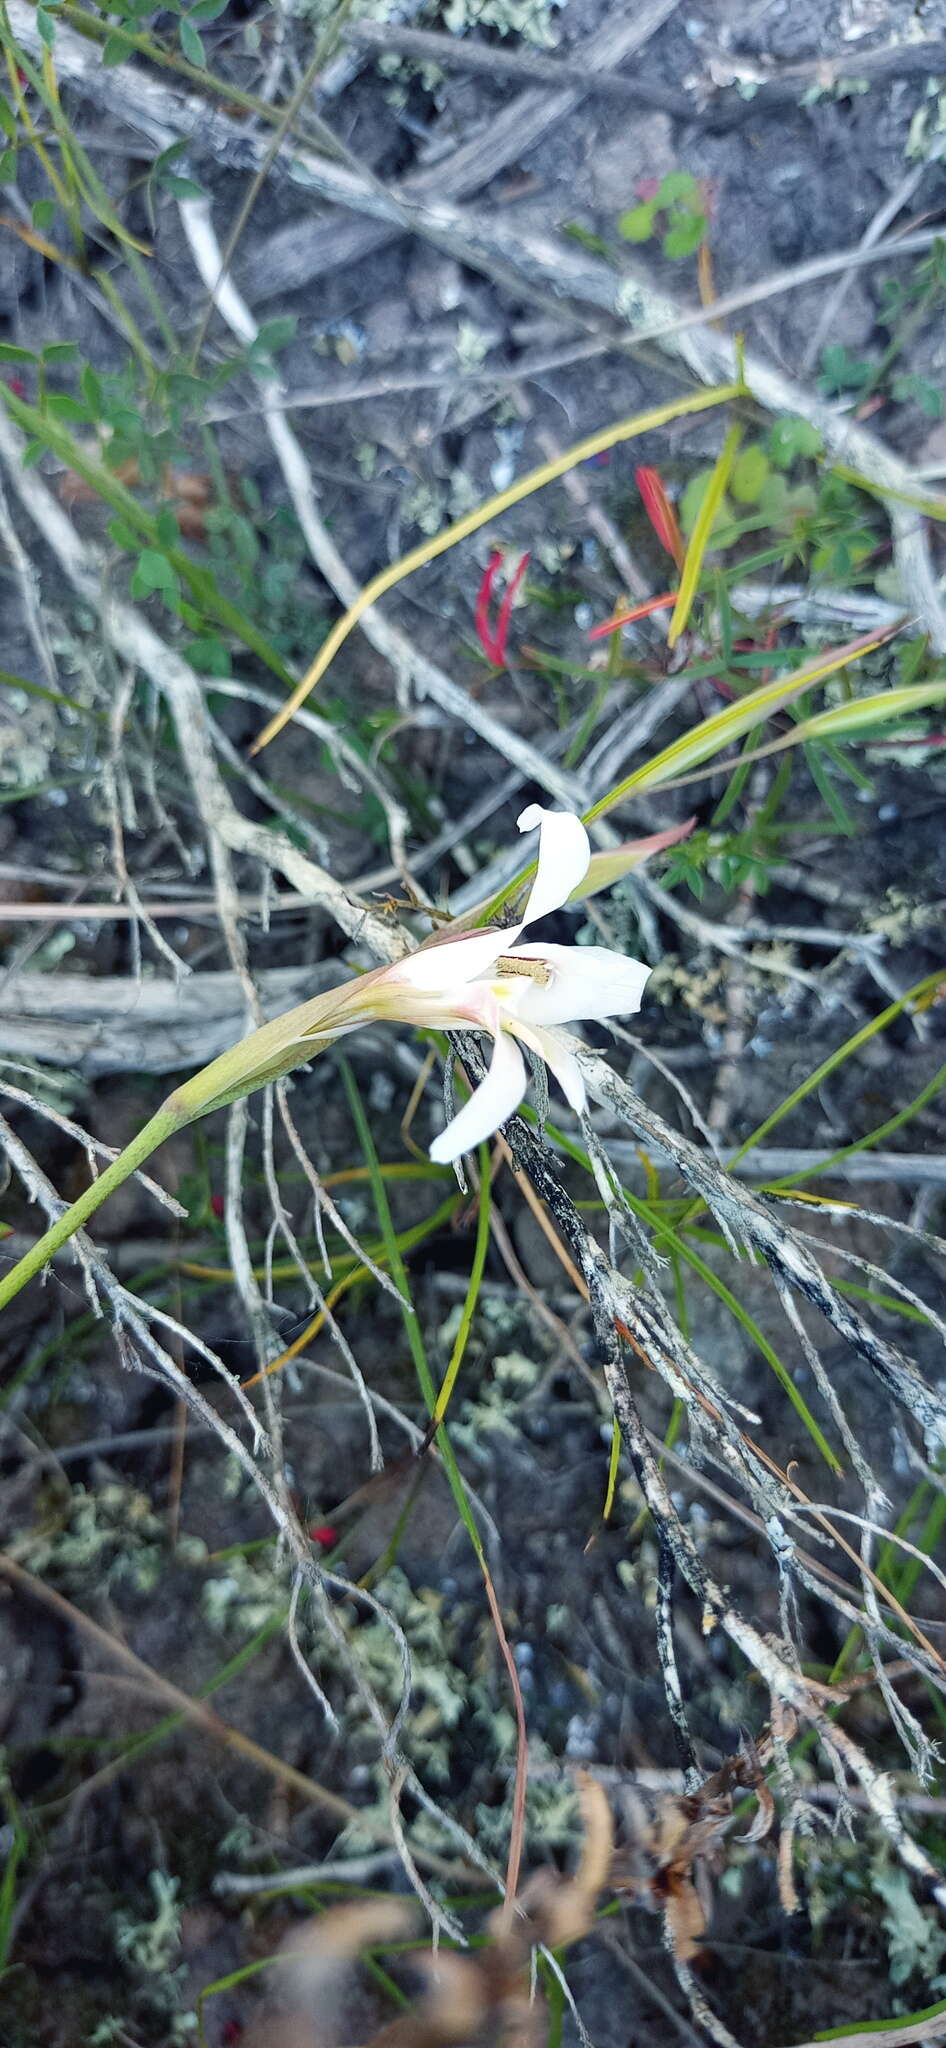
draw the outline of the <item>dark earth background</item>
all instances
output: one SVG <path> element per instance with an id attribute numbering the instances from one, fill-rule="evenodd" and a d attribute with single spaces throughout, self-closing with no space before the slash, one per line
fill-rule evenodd
<path id="1" fill-rule="evenodd" d="M 86 1784 L 164 1709 L 60 1615 L 7 1592 L 0 1596 L 0 1729 L 8 1772 L 7 1849 L 25 1815 L 41 1816 L 43 1856 L 28 1855 L 18 1888 L 0 2034 L 14 2048 L 176 2041 L 203 1987 L 272 1951 L 315 1895 L 278 1874 L 325 1859 L 338 1829 L 274 1777 L 193 1726 Z M 234 275 L 258 318 L 295 314 L 297 332 L 280 357 L 285 384 L 325 400 L 296 416 L 333 536 L 359 579 L 546 452 L 668 395 L 665 368 L 612 351 L 528 378 L 517 399 L 453 376 L 465 332 L 484 334 L 508 364 L 563 342 L 553 315 L 425 245 L 395 235 L 353 260 L 331 250 L 326 209 L 275 178 L 266 184 L 239 248 Z M 0 1456 L 0 1514 L 15 1555 L 192 1697 L 286 1601 L 271 1544 L 233 1560 L 220 1554 L 269 1535 L 265 1516 L 216 1442 L 182 1425 L 166 1390 L 123 1369 L 104 1326 L 90 1319 L 72 1267 L 5 1315 L 0 1344 L 11 1395 Z M 851 248 L 905 174 L 911 124 L 930 94 L 924 75 L 892 76 L 805 103 L 760 93 L 714 133 L 697 103 L 708 63 L 756 59 L 775 75 L 839 54 L 855 80 L 863 52 L 946 36 L 946 7 L 874 0 L 741 6 L 685 0 L 631 62 L 651 85 L 693 99 L 692 119 L 589 96 L 475 194 L 476 203 L 543 233 L 573 223 L 608 239 L 641 182 L 683 167 L 711 184 L 714 281 L 719 295 L 825 251 Z M 537 1752 L 530 1861 L 567 1861 L 576 1824 L 563 1790 L 577 1760 L 616 1776 L 675 1767 L 651 1631 L 655 1566 L 629 1485 L 607 1530 L 601 1524 L 607 1433 L 594 1394 L 491 1252 L 489 1305 L 468 1350 L 456 1444 L 498 1532 L 498 1581 Z M 890 1906 L 866 1875 L 877 1843 L 821 1831 L 804 1851 L 802 1913 L 781 1913 L 772 1844 L 728 1849 L 715 1878 L 699 1981 L 740 2041 L 779 2045 L 929 2000 L 946 1940 L 891 1980 Z M 397 1611 L 442 1684 L 418 1710 L 417 1748 L 447 1806 L 502 1859 L 509 1814 L 509 1695 L 472 1560 L 438 1469 L 428 1470 L 398 1550 Z M 885 962 L 897 993 L 938 965 L 943 922 L 913 912 L 946 901 L 942 753 L 918 763 L 875 753 L 852 839 L 806 838 L 794 878 L 775 876 L 763 909 L 771 923 L 850 926 L 902 913 Z M 108 893 L 110 838 L 89 747 L 36 705 L 1 711 L 0 891 L 37 904 L 61 898 L 57 876 L 88 876 L 96 900 Z M 387 184 L 440 161 L 489 128 L 517 90 L 508 82 L 402 66 L 392 82 L 368 59 L 323 111 L 346 146 Z M 818 990 L 749 975 L 747 1043 L 723 1132 L 733 1146 L 888 998 L 856 957 L 827 980 L 824 952 L 799 946 L 795 962 L 823 980 Z M 340 1719 L 332 1735 L 306 1690 L 279 1627 L 214 1699 L 227 1724 L 359 1806 L 379 1797 L 376 1743 L 328 1662 L 319 1671 Z M 694 2040 L 654 1916 L 633 1902 L 569 1959 L 569 1984 L 596 2048 L 677 2039 Z M 160 1175 L 191 1210 L 191 1223 L 173 1226 L 136 1186 L 111 1201 L 93 1232 L 126 1279 L 186 1259 L 225 1266 L 220 1120 L 166 1148 Z M 896 1114 L 940 1066 L 946 1010 L 933 1008 L 921 1036 L 903 1017 L 780 1126 L 778 1144 L 831 1150 Z M 556 608 L 530 611 L 519 635 L 581 660 L 583 604 L 605 617 L 616 591 L 584 506 L 556 487 L 506 515 L 503 544 L 528 549 Z M 484 683 L 471 628 L 483 549 L 449 554 L 391 601 L 407 631 L 541 748 L 556 718 L 526 669 Z M 219 400 L 219 444 L 228 473 L 256 487 L 289 657 L 302 667 L 335 611 L 330 595 L 302 560 L 262 425 L 241 385 Z M 707 1109 L 719 1081 L 726 960 L 661 920 L 662 947 L 681 972 L 658 987 L 636 1028 Z M 285 1375 L 290 1481 L 316 1527 L 368 1478 L 364 1417 L 341 1387 L 300 1370 Z M 0 232 L 0 332 L 26 348 L 69 336 L 104 370 L 121 352 L 74 279 Z M 691 1303 L 699 1347 L 817 1499 L 819 1468 L 790 1408 L 743 1332 L 704 1290 Z M 683 1602 L 678 1654 L 707 1772 L 766 1720 L 766 1703 Z M 265 756 L 265 774 L 302 806 L 333 874 L 354 880 L 380 864 L 357 797 L 349 805 L 325 759 L 289 732 Z M 71 1046 L 53 996 L 48 1057 L 75 1078 L 54 1100 L 110 1144 L 125 1142 L 167 1090 L 164 1062 L 109 1073 Z M 448 823 L 505 770 L 477 739 L 423 706 L 401 741 L 401 765 Z M 127 924 L 36 925 L 0 916 L 0 968 L 111 978 L 133 971 Z M 445 1366 L 471 1257 L 474 1221 L 461 1213 L 411 1259 L 415 1297 L 438 1371 Z M 345 1333 L 376 1384 L 413 1414 L 417 1394 L 397 1307 L 377 1289 L 348 1308 Z M 699 1509 L 720 1577 L 765 1627 L 778 1627 L 777 1596 L 755 1534 L 706 1498 Z M 294 1089 L 295 1116 L 320 1168 L 359 1157 L 337 1069 L 326 1059 Z M 781 294 L 742 315 L 748 340 L 796 376 L 830 282 Z M 340 951 L 334 929 L 304 907 L 267 930 L 245 921 L 252 969 L 308 971 Z M 829 1346 L 825 1360 L 880 1474 L 900 1499 L 913 1483 L 862 1368 Z M 398 1158 L 408 1073 L 356 1038 L 349 1049 L 381 1159 Z M 383 1553 L 404 1498 L 399 1430 L 381 1425 L 394 1477 L 346 1519 L 345 1564 L 357 1577 Z M 253 1371 L 253 1351 L 228 1285 L 177 1277 L 177 1306 L 240 1373 Z M 324 691 L 361 730 L 392 712 L 391 676 L 358 636 L 344 648 Z M 594 1345 L 559 1265 L 524 1208 L 506 1215 L 528 1282 L 566 1322 L 589 1369 Z M 941 1183 L 828 1180 L 841 1198 L 942 1229 Z M 581 474 L 594 500 L 646 555 L 630 449 Z M 175 323 L 194 317 L 194 272 L 170 204 L 155 239 L 154 278 Z M 658 433 L 647 453 L 675 486 L 719 449 L 719 422 L 710 414 Z M 912 462 L 946 464 L 946 431 L 916 404 L 888 402 L 875 426 Z M 827 340 L 877 352 L 880 276 L 853 271 Z M 860 1225 L 844 1239 L 922 1292 L 937 1284 L 922 1252 Z M 141 183 L 125 132 L 89 106 L 76 116 L 89 148 L 104 145 L 113 193 Z M 85 1160 L 68 1140 L 22 1113 L 16 1120 L 64 1194 L 84 1185 Z M 134 873 L 157 889 L 185 878 L 172 846 L 143 817 L 127 840 Z M 241 2039 L 266 1977 L 208 1999 L 203 2022 L 212 2048 Z M 14 578 L 0 573 L 3 667 L 40 681 Z M 225 238 L 247 180 L 200 152 L 187 154 Z M 204 38 L 217 67 L 240 83 L 259 76 L 233 29 L 255 9 L 235 4 Z M 610 15 L 606 0 L 574 0 L 549 18 L 560 63 Z M 228 966 L 210 916 L 173 926 L 173 944 L 201 972 Z M 903 1765 L 873 1692 L 850 1708 L 848 1726 L 892 1769 Z M 934 1159 L 943 1152 L 943 1109 L 936 1097 L 888 1148 Z M 771 1281 L 742 1263 L 739 1296 L 774 1342 L 785 1342 Z M 941 386 L 945 344 L 938 316 L 912 337 L 905 368 Z M 365 1980 L 336 2038 L 363 2039 L 391 2010 Z M 626 1048 L 616 1054 L 665 1117 L 684 1115 L 668 1082 Z M 830 1668 L 844 1638 L 835 1617 L 805 1611 L 807 1654 Z M 683 792 L 634 807 L 633 830 L 656 830 L 690 809 Z M 525 785 L 475 842 L 484 860 L 511 841 Z M 942 167 L 930 164 L 910 219 L 935 224 L 946 199 Z M 257 730 L 255 708 L 220 699 L 218 718 L 238 750 Z M 159 763 L 162 793 L 188 839 L 187 797 L 171 755 Z M 434 1205 L 408 1182 L 391 1190 L 399 1228 Z M 35 1220 L 14 1182 L 1 1213 L 25 1243 Z M 272 1893 L 227 1894 L 220 1873 L 273 1875 Z M 667 1428 L 664 1388 L 640 1389 L 648 1424 Z M 291 1281 L 280 1292 L 288 1338 L 307 1308 Z M 375 1230 L 367 1193 L 342 1204 L 353 1229 Z M 823 819 L 816 791 L 798 788 L 795 822 Z M 917 1329 L 913 1355 L 937 1373 L 934 1331 Z M 693 277 L 656 257 L 656 273 L 691 297 Z M 23 1057 L 14 1016 L 0 1015 L 0 1048 Z M 499 49 L 530 47 L 485 19 L 482 36 Z M 247 1214 L 265 1230 L 263 1181 L 247 1189 Z M 710 885 L 699 915 L 725 919 L 731 905 Z M 357 376 L 377 395 L 327 403 Z M 937 1788 L 923 1840 L 942 1844 Z M 73 514 L 91 536 L 105 520 L 81 502 Z M 927 1578 L 917 1602 L 935 1620 L 940 1596 Z M 341 1840 L 335 1854 L 364 1858 L 372 1844 Z M 306 1356 L 335 1364 L 327 1333 Z M 73 614 L 48 579 L 56 621 Z M 368 1881 L 400 1882 L 390 1859 Z M 309 28 L 289 17 L 304 59 Z"/>

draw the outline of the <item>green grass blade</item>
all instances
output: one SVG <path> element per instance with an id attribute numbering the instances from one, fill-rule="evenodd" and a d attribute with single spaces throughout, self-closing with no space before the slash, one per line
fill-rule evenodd
<path id="1" fill-rule="evenodd" d="M 679 589 L 668 629 L 668 647 L 674 647 L 688 621 L 716 517 L 727 487 L 744 432 L 742 425 L 733 425 L 727 432 L 722 450 L 712 473 L 684 558 Z"/>
<path id="2" fill-rule="evenodd" d="M 386 1189 L 369 1123 L 353 1071 L 348 1061 L 342 1058 L 339 1064 L 355 1127 L 370 1174 L 373 1196 L 391 1273 L 400 1294 L 406 1337 L 428 1413 L 432 1419 L 436 1410 L 436 1393 L 418 1318 L 413 1306 L 408 1277 L 395 1233 Z M 438 1444 L 455 1503 L 481 1565 L 485 1565 L 483 1546 L 445 1425 L 441 1425 Z"/>

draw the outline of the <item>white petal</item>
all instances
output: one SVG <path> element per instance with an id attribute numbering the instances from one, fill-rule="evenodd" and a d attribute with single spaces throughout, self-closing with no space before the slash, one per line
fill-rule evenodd
<path id="1" fill-rule="evenodd" d="M 430 1158 L 437 1163 L 451 1163 L 492 1135 L 518 1108 L 526 1091 L 527 1079 L 522 1054 L 513 1039 L 506 1032 L 500 1031 L 496 1035 L 488 1074 L 430 1147 Z"/>
<path id="2" fill-rule="evenodd" d="M 516 978 L 514 1016 L 543 1026 L 632 1014 L 638 1011 L 651 968 L 604 946 L 517 945 L 515 955 L 536 959 L 551 969 L 551 979 L 542 983 L 524 975 Z"/>
<path id="3" fill-rule="evenodd" d="M 547 810 L 535 803 L 523 811 L 518 818 L 518 829 L 523 832 L 540 827 L 540 837 L 537 870 L 520 928 L 562 907 L 584 878 L 592 856 L 587 833 L 579 817 L 573 813 Z"/>
<path id="4" fill-rule="evenodd" d="M 562 1041 L 557 1030 L 516 1022 L 515 1029 L 518 1037 L 542 1058 L 556 1079 L 572 1109 L 579 1114 L 584 1110 L 587 1100 L 585 1082 L 578 1060 Z"/>
<path id="5" fill-rule="evenodd" d="M 517 926 L 508 931 L 485 930 L 466 933 L 426 946 L 398 963 L 395 972 L 397 978 L 416 990 L 424 992 L 449 992 L 488 972 L 500 955 L 509 950 L 521 926 Z"/>

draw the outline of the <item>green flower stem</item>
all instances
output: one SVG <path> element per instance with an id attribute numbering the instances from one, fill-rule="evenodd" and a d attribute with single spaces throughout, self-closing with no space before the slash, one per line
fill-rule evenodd
<path id="1" fill-rule="evenodd" d="M 339 1008 L 339 993 L 332 990 L 269 1021 L 204 1067 L 173 1091 L 136 1137 L 11 1270 L 0 1281 L 1 1310 L 94 1213 L 167 1138 L 199 1118 L 253 1092 L 317 1056 L 333 1034 L 317 1031 L 327 1011 Z"/>
<path id="2" fill-rule="evenodd" d="M 48 1261 L 157 1148 L 167 1138 L 192 1119 L 186 1111 L 181 1115 L 173 1106 L 176 1100 L 172 1095 L 122 1152 L 44 1234 L 30 1250 L 0 1280 L 0 1308 L 6 1306 Z"/>

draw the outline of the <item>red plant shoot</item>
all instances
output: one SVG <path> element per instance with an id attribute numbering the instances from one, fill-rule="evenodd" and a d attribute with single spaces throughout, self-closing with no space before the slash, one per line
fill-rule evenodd
<path id="1" fill-rule="evenodd" d="M 641 466 L 636 469 L 635 476 L 647 517 L 661 544 L 681 568 L 685 557 L 685 544 L 674 509 L 657 470 Z"/>
<path id="2" fill-rule="evenodd" d="M 588 636 L 590 640 L 595 640 L 608 636 L 624 626 L 656 611 L 673 605 L 676 601 L 677 592 L 668 592 L 643 601 L 629 610 L 616 615 L 591 629 Z"/>
<path id="3" fill-rule="evenodd" d="M 489 616 L 496 576 L 503 562 L 503 551 L 493 550 L 479 587 L 475 612 L 475 623 L 478 638 L 488 660 L 498 668 L 506 667 L 508 634 L 513 604 L 524 577 L 530 558 L 529 552 L 523 554 L 508 584 L 499 608 L 495 630 L 491 628 Z"/>

